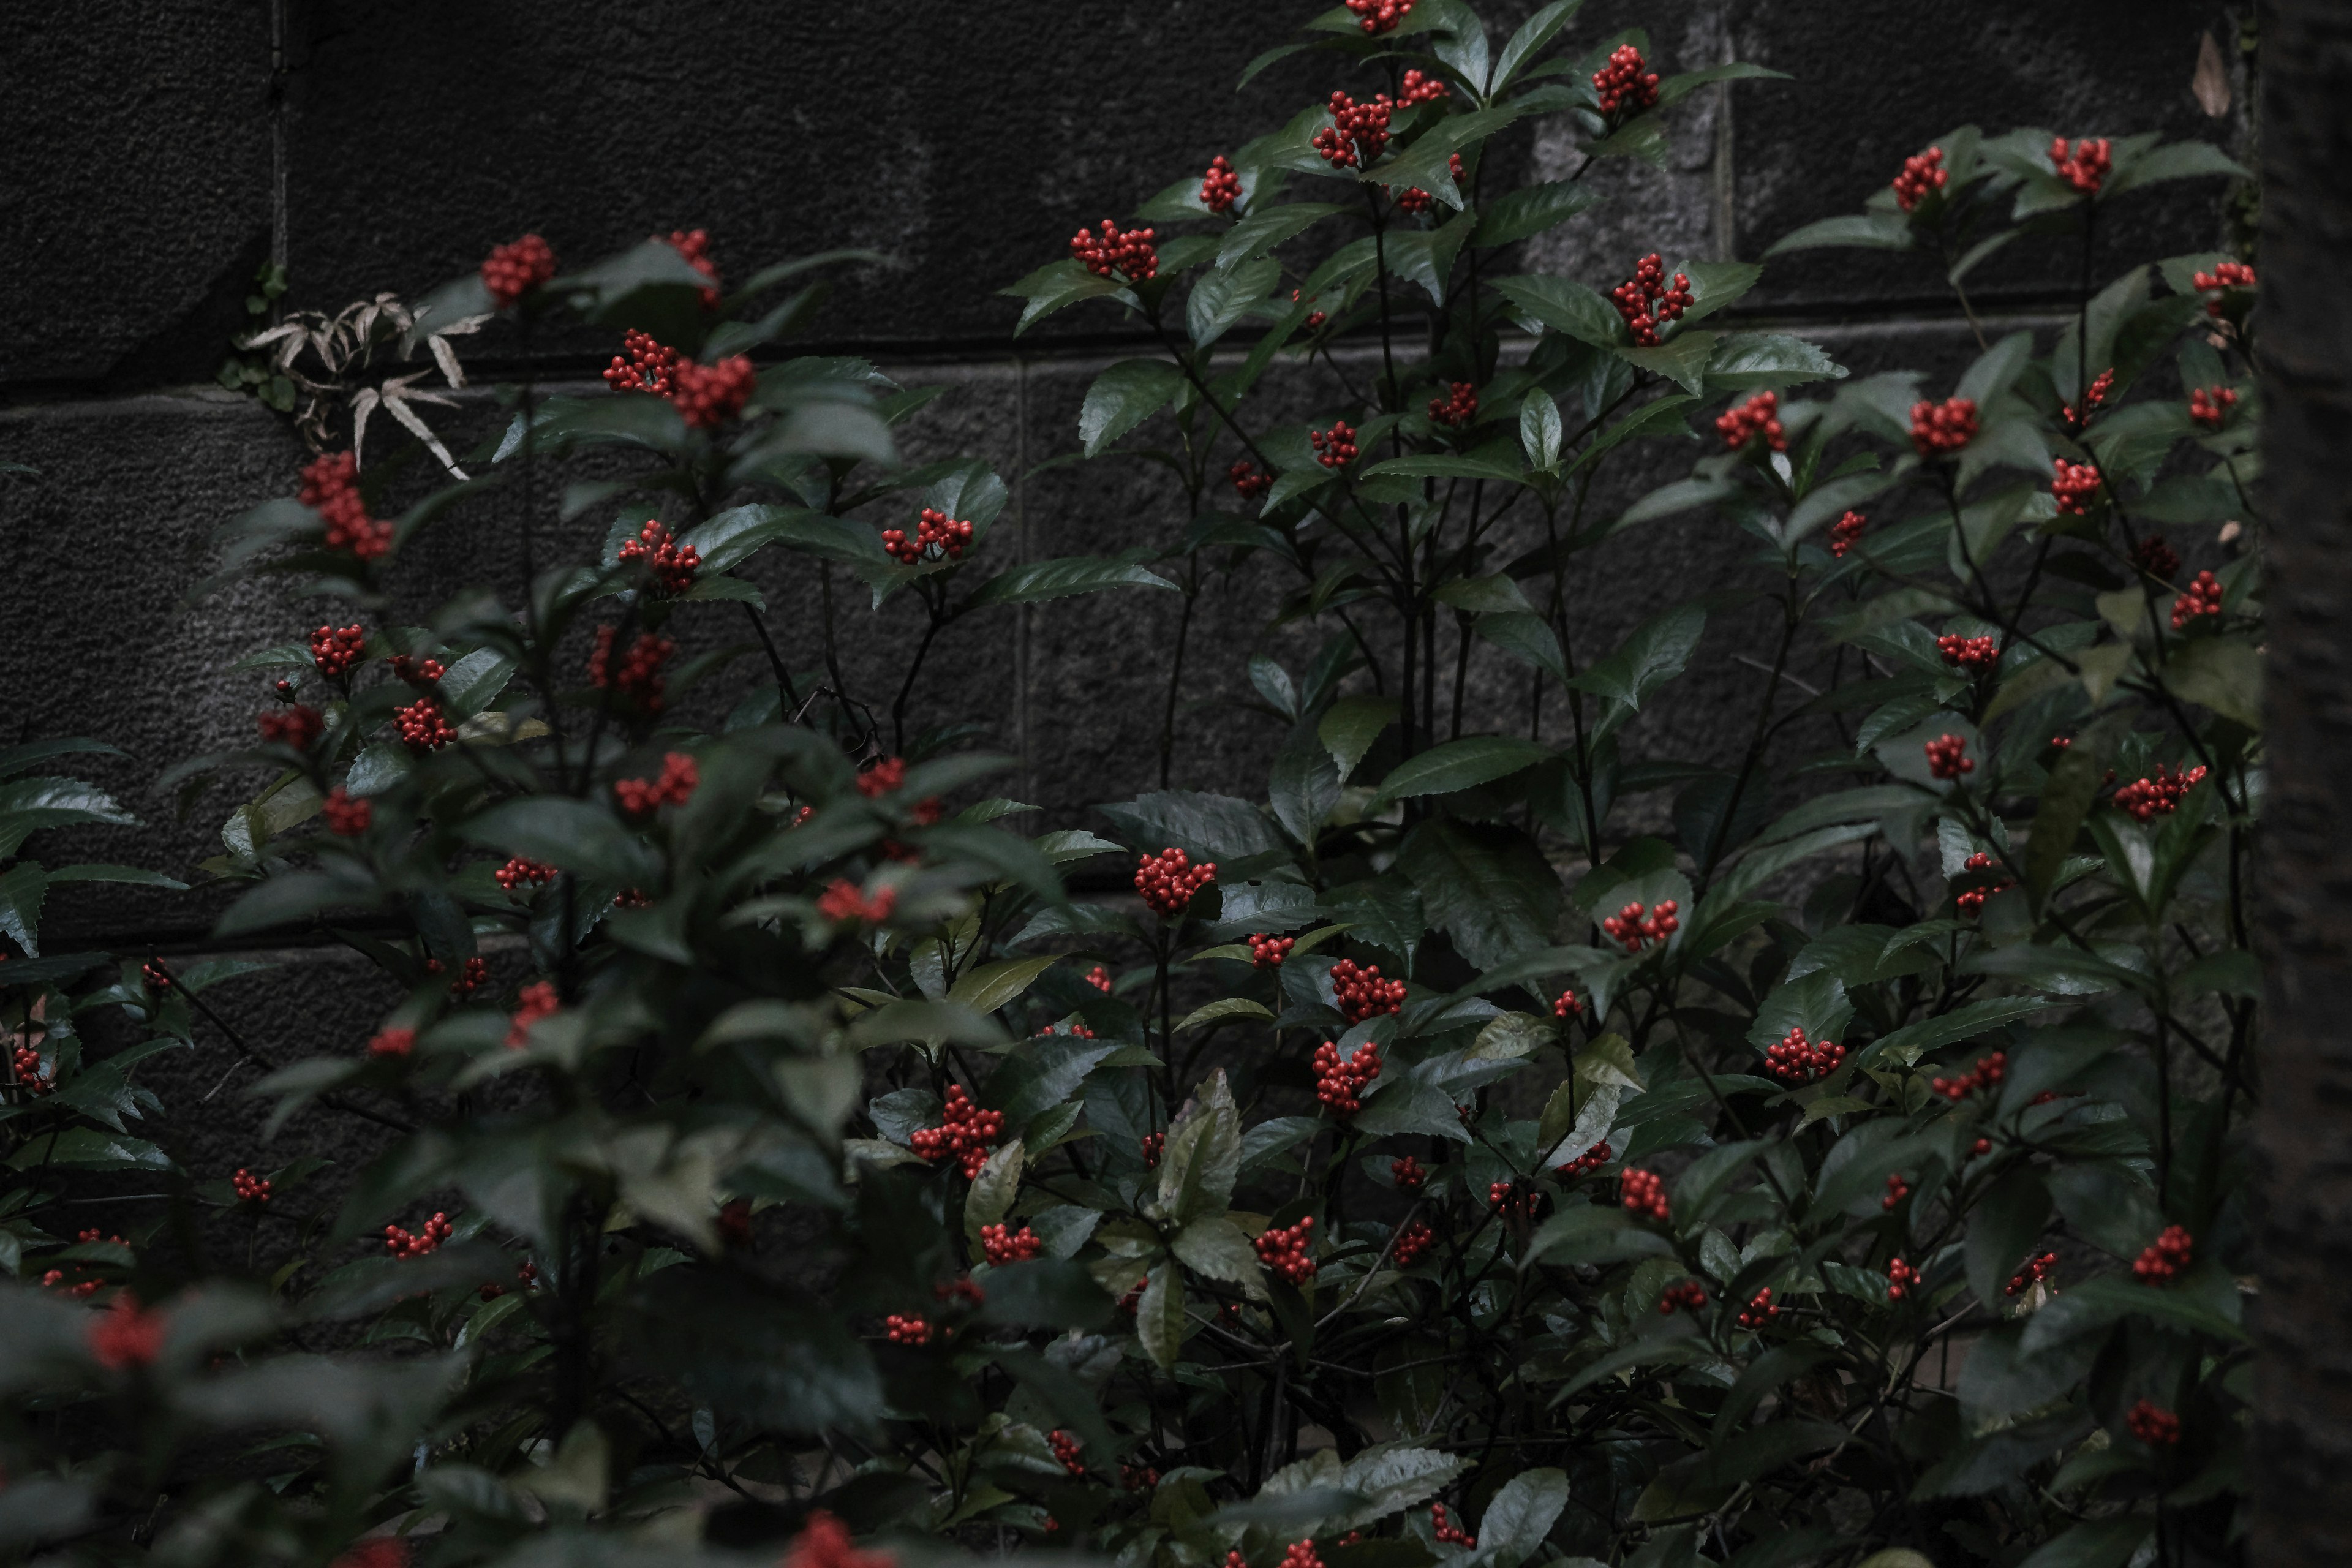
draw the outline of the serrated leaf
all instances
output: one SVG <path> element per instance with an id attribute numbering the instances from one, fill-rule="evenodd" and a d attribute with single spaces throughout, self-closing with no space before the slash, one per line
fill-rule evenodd
<path id="1" fill-rule="evenodd" d="M 1167 405 L 1185 384 L 1180 368 L 1162 360 L 1138 359 L 1120 362 L 1104 372 L 1089 388 L 1080 412 L 1079 431 L 1085 455 L 1093 458 Z"/>

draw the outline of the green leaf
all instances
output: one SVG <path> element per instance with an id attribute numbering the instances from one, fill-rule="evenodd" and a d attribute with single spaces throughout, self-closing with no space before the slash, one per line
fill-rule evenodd
<path id="1" fill-rule="evenodd" d="M 1704 376 L 1707 389 L 1748 390 L 1765 387 L 1780 388 L 1816 380 L 1844 378 L 1849 373 L 1813 343 L 1787 334 L 1765 332 L 1730 332 L 1717 338 Z"/>
<path id="2" fill-rule="evenodd" d="M 1158 1171 L 1156 1206 L 1164 1222 L 1185 1226 L 1204 1215 L 1226 1211 L 1239 1172 L 1241 1140 L 1238 1112 L 1223 1070 L 1219 1068 L 1168 1131 Z"/>
<path id="3" fill-rule="evenodd" d="M 1563 903 L 1558 875 L 1531 838 L 1518 828 L 1434 817 L 1413 827 L 1398 852 L 1397 866 L 1413 883 L 1428 913 L 1430 923 L 1447 931 L 1463 955 L 1480 969 L 1492 968 L 1517 954 L 1551 942 Z"/>
<path id="4" fill-rule="evenodd" d="M 986 1299 L 978 1315 L 982 1321 L 1026 1327 L 1088 1331 L 1101 1327 L 1110 1317 L 1114 1303 L 1082 1265 L 1056 1258 L 1019 1262 L 992 1268 L 986 1279 Z"/>
<path id="5" fill-rule="evenodd" d="M 977 1249 L 981 1227 L 1003 1221 L 1017 1196 L 1026 1154 L 1021 1140 L 1016 1138 L 992 1151 L 968 1189 L 964 1209 L 964 1228 L 967 1240 Z"/>
<path id="6" fill-rule="evenodd" d="M 1192 859 L 1234 862 L 1256 855 L 1284 850 L 1283 839 L 1256 805 L 1235 797 L 1205 792 L 1163 791 L 1139 795 L 1133 800 L 1098 808 L 1139 852 L 1155 853 L 1168 847 L 1181 847 Z"/>
<path id="7" fill-rule="evenodd" d="M 603 805 L 560 796 L 540 796 L 507 802 L 457 826 L 458 836 L 466 840 L 549 865 L 599 878 L 619 887 L 649 885 L 657 879 L 659 865 L 646 845 Z"/>
<path id="8" fill-rule="evenodd" d="M 1965 1258 L 1969 1284 L 1979 1301 L 1996 1312 L 2006 1303 L 2005 1285 L 2043 1237 L 2052 1213 L 2052 1195 L 2039 1171 L 2028 1164 L 2012 1168 L 1981 1195 L 1969 1217 Z"/>
<path id="9" fill-rule="evenodd" d="M 50 879 L 40 866 L 27 860 L 0 874 L 0 934 L 5 934 L 18 943 L 28 956 L 38 957 L 37 934 L 40 912 Z"/>
<path id="10" fill-rule="evenodd" d="M 1186 1267 L 1207 1278 L 1240 1285 L 1254 1300 L 1265 1298 L 1262 1264 L 1247 1237 L 1231 1218 L 1219 1214 L 1194 1220 L 1178 1232 L 1170 1246 L 1176 1258 Z"/>
<path id="11" fill-rule="evenodd" d="M 44 1166 L 91 1170 L 136 1170 L 167 1173 L 175 1168 L 168 1156 L 152 1143 L 87 1127 L 76 1127 L 30 1137 L 8 1162 L 10 1168 L 21 1171 Z"/>
<path id="12" fill-rule="evenodd" d="M 1455 259 L 1477 222 L 1475 214 L 1464 211 L 1435 230 L 1390 230 L 1382 250 L 1389 273 L 1421 287 L 1441 309 L 1445 303 Z"/>
<path id="13" fill-rule="evenodd" d="M 2111 200 L 2127 191 L 2158 182 L 2205 176 L 2220 176 L 2252 180 L 2252 174 L 2215 147 L 2203 142 L 2186 142 L 2156 148 L 2115 171 L 2099 194 L 2101 202 Z"/>
<path id="14" fill-rule="evenodd" d="M 1038 321 L 1080 301 L 1124 293 L 1129 286 L 1119 278 L 1097 278 L 1074 258 L 1066 258 L 1041 268 L 1000 293 L 1028 300 L 1013 334 L 1018 336 Z"/>
<path id="15" fill-rule="evenodd" d="M 1397 799 L 1457 792 L 1513 774 L 1553 758 L 1555 753 L 1541 744 L 1513 736 L 1476 736 L 1443 743 L 1405 761 L 1386 775 L 1369 809 L 1375 814 Z"/>
<path id="16" fill-rule="evenodd" d="M 1607 196 L 1591 185 L 1576 181 L 1557 181 L 1511 191 L 1486 205 L 1471 240 L 1478 247 L 1500 247 L 1539 235 L 1601 204 Z"/>
<path id="17" fill-rule="evenodd" d="M 2175 651 L 2164 665 L 2164 684 L 2183 700 L 2209 708 L 2217 714 L 2258 732 L 2263 728 L 2261 656 L 2250 639 L 2232 636 L 2191 638 Z"/>
<path id="18" fill-rule="evenodd" d="M 1196 350 L 1209 347 L 1243 320 L 1281 283 L 1281 264 L 1273 257 L 1262 257 L 1230 268 L 1213 270 L 1194 282 L 1186 304 L 1187 330 Z"/>
<path id="19" fill-rule="evenodd" d="M 1965 1004 L 1946 1014 L 1926 1018 L 1896 1029 L 1867 1047 L 1867 1059 L 1873 1064 L 1891 1060 L 1912 1066 L 1925 1054 L 1970 1040 L 2048 1008 L 2052 1005 L 2042 997 L 1990 998 Z"/>
<path id="20" fill-rule="evenodd" d="M 14 856 L 31 833 L 55 827 L 82 825 L 136 826 L 140 821 L 104 792 L 79 781 L 59 777 L 34 776 L 0 784 L 0 859 Z"/>
<path id="21" fill-rule="evenodd" d="M 1522 449 L 1531 468 L 1548 469 L 1557 466 L 1561 452 L 1564 430 L 1557 401 L 1540 387 L 1530 390 L 1521 404 L 1519 424 Z"/>
<path id="22" fill-rule="evenodd" d="M 1465 479 L 1512 483 L 1523 483 L 1525 476 L 1517 469 L 1492 460 L 1468 455 L 1433 454 L 1383 460 L 1364 470 L 1364 477 Z"/>
<path id="23" fill-rule="evenodd" d="M 1124 560 L 1092 557 L 1066 557 L 1015 566 L 986 581 L 967 602 L 967 609 L 992 605 L 1034 603 L 1123 586 L 1155 587 L 1175 591 L 1176 585 L 1140 565 Z"/>
<path id="24" fill-rule="evenodd" d="M 1171 401 L 1185 383 L 1180 368 L 1163 360 L 1139 359 L 1120 362 L 1103 373 L 1089 388 L 1080 413 L 1079 432 L 1086 456 L 1095 457 Z"/>
<path id="25" fill-rule="evenodd" d="M 1519 319 L 1539 328 L 1559 331 L 1572 339 L 1599 347 L 1615 347 L 1626 342 L 1623 320 L 1610 302 L 1590 288 L 1568 279 L 1541 276 L 1524 276 L 1497 280 L 1493 287 L 1517 308 Z"/>
<path id="26" fill-rule="evenodd" d="M 1226 232 L 1217 253 L 1216 265 L 1221 271 L 1244 261 L 1253 259 L 1297 236 L 1322 220 L 1349 209 L 1338 204 L 1302 203 L 1280 205 L 1249 214 Z"/>
<path id="27" fill-rule="evenodd" d="M 979 1013 L 993 1013 L 1024 993 L 1056 960 L 1051 956 L 1002 960 L 982 965 L 961 976 L 948 993 L 947 1000 L 969 1007 Z"/>
<path id="28" fill-rule="evenodd" d="M 2112 714 L 2084 730 L 2058 761 L 2042 792 L 2023 858 L 2026 881 L 2037 905 L 2047 896 L 2063 864 L 2073 849 L 2076 836 L 2102 788 L 2120 726 L 2129 720 Z"/>
<path id="29" fill-rule="evenodd" d="M 1656 347 L 1615 347 L 1611 351 L 1628 363 L 1672 381 L 1695 396 L 1705 390 L 1706 370 L 1718 341 L 1717 334 L 1704 330 L 1683 332 L 1668 342 Z"/>
<path id="30" fill-rule="evenodd" d="M 1696 648 L 1705 629 L 1706 611 L 1692 605 L 1670 609 L 1644 623 L 1616 650 L 1597 662 L 1575 679 L 1576 687 L 1637 708 L 1668 680 L 1681 673 Z"/>
<path id="31" fill-rule="evenodd" d="M 1173 1366 L 1181 1355 L 1185 1326 L 1183 1279 L 1177 1264 L 1171 1262 L 1160 1264 L 1150 1272 L 1142 1297 L 1137 1304 L 1136 1329 L 1141 1345 L 1153 1363 L 1164 1370 Z"/>
<path id="32" fill-rule="evenodd" d="M 1521 661 L 1565 684 L 1571 679 L 1559 639 L 1549 620 L 1531 612 L 1480 615 L 1472 622 L 1475 633 Z"/>
<path id="33" fill-rule="evenodd" d="M 1396 720 L 1398 709 L 1394 699 L 1372 695 L 1356 695 L 1340 698 L 1324 716 L 1318 726 L 1318 735 L 1328 751 L 1343 784 L 1383 731 Z"/>
<path id="34" fill-rule="evenodd" d="M 1523 22 L 1505 47 L 1495 63 L 1491 80 L 1484 87 L 1488 96 L 1500 96 L 1510 85 L 1521 67 L 1549 44 L 1573 20 L 1584 0 L 1553 0 Z M 1491 1526 L 1482 1525 L 1482 1533 L 1492 1534 Z"/>
<path id="35" fill-rule="evenodd" d="M 90 738 L 67 738 L 29 742 L 0 750 L 0 779 L 10 778 L 55 757 L 79 754 L 126 755 L 118 747 Z M 311 659 L 307 647 L 299 645 L 287 645 L 298 650 L 299 664 L 308 665 Z"/>
<path id="36" fill-rule="evenodd" d="M 1898 212 L 1876 212 L 1865 215 L 1845 216 L 1821 220 L 1802 226 L 1777 241 L 1764 252 L 1767 258 L 1785 251 L 1823 247 L 1856 247 L 1895 250 L 1914 249 L 1915 243 L 1909 220 Z"/>
<path id="37" fill-rule="evenodd" d="M 2124 1568 L 2155 1528 L 2155 1521 L 2148 1515 L 2128 1514 L 2123 1516 L 2083 1522 L 2041 1547 L 2021 1563 L 2019 1568 Z"/>
<path id="38" fill-rule="evenodd" d="M 1175 1032 L 1180 1033 L 1226 1019 L 1242 1018 L 1271 1020 L 1275 1014 L 1261 1003 L 1245 997 L 1226 997 L 1210 1002 L 1190 1013 L 1175 1026 Z"/>
<path id="39" fill-rule="evenodd" d="M 1515 1552 L 1531 1557 L 1543 1543 L 1570 1500 L 1570 1485 L 1563 1470 L 1545 1468 L 1522 1472 L 1505 1483 L 1488 1502 L 1478 1521 L 1479 1550 L 1483 1552 Z"/>

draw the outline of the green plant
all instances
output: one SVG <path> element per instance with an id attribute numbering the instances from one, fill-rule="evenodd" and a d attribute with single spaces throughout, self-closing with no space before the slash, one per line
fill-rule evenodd
<path id="1" fill-rule="evenodd" d="M 1489 192 L 1492 141 L 1537 115 L 1571 116 L 1590 157 L 1665 157 L 1664 108 L 1750 67 L 1652 74 L 1638 31 L 1565 48 L 1575 0 L 1546 6 L 1498 47 L 1461 0 L 1351 0 L 1286 47 L 1384 79 L 1388 102 L 1338 95 L 1145 206 L 1176 238 L 1104 225 L 1019 286 L 1024 317 L 1107 300 L 1160 346 L 1104 374 L 1080 420 L 1087 455 L 1166 467 L 1190 530 L 1165 552 L 1005 564 L 989 536 L 1008 493 L 980 464 L 902 465 L 893 430 L 924 402 L 858 361 L 749 358 L 806 321 L 822 287 L 766 301 L 826 257 L 769 268 L 729 294 L 698 231 L 564 273 L 533 236 L 415 308 L 411 333 L 496 314 L 527 337 L 554 316 L 625 333 L 604 396 L 546 400 L 524 380 L 477 478 L 379 518 L 392 474 L 332 455 L 228 531 L 225 582 L 265 574 L 362 612 L 246 662 L 288 677 L 257 747 L 186 764 L 172 783 L 256 782 L 206 872 L 243 887 L 220 931 L 331 931 L 406 988 L 377 1036 L 272 1071 L 278 1116 L 359 1118 L 394 1135 L 331 1213 L 269 1209 L 309 1169 L 173 1193 L 272 1227 L 270 1272 L 209 1269 L 163 1221 L 74 1257 L 113 1293 L 94 1308 L 25 1290 L 1 1363 L 10 1470 L 47 1509 L 14 1536 L 199 1563 L 597 1563 L 790 1541 L 803 1568 L 852 1562 L 843 1530 L 1071 1544 L 1165 1568 L 1974 1562 L 2085 1563 L 2229 1551 L 2243 1412 L 2241 1132 L 2258 1043 L 2244 868 L 2260 794 L 2255 557 L 2226 549 L 2249 521 L 2252 275 L 2182 257 L 2094 288 L 2099 210 L 2152 180 L 2231 172 L 2210 149 L 1955 132 L 1864 214 L 1790 237 L 1963 259 L 2027 226 L 2078 235 L 2085 286 L 2067 332 L 1995 342 L 1945 400 L 1902 374 L 1856 380 L 1801 338 L 1721 326 L 1760 268 L 1632 258 L 1614 293 L 1505 270 L 1511 247 L 1591 207 L 1580 179 Z M 1251 666 L 1279 742 L 1265 802 L 1171 788 L 1099 808 L 1105 826 L 1021 836 L 967 724 L 909 734 L 910 702 L 940 629 L 972 614 L 1123 586 L 1209 592 L 1213 567 L 1288 578 L 1281 621 L 1328 634 L 1308 667 Z M 1752 593 L 1665 609 L 1610 650 L 1591 647 L 1584 573 L 1665 518 L 1704 510 L 1752 553 Z M 1752 727 L 1722 759 L 1643 756 L 1643 721 L 1738 608 L 1769 627 Z M 414 627 L 365 624 L 421 532 L 459 505 L 490 505 L 519 531 L 526 581 L 468 589 Z M 162 965 L 80 995 L 44 971 L 26 1027 L 117 1005 L 177 1043 L 235 1026 Z M 866 701 L 845 678 L 837 586 L 923 608 L 892 689 Z M 821 584 L 824 668 L 787 668 L 743 563 L 772 545 Z M 12 1107 L 22 1192 L 79 1180 L 33 1152 L 112 1058 Z M 1260 421 L 1253 399 L 1276 364 L 1330 372 L 1343 389 L 1308 426 Z M 1628 507 L 1599 478 L 1696 440 L 1714 453 Z M 550 509 L 613 518 L 599 560 L 543 564 Z M 719 723 L 690 721 L 693 689 L 742 656 L 766 673 Z M 1059 877 L 1112 857 L 1140 899 L 1072 900 Z M 2231 521 L 2193 575 L 2150 529 Z M 677 661 L 678 644 L 740 613 L 753 640 Z M 1501 683 L 1525 725 L 1477 734 L 1482 687 Z M 1181 768 L 1180 632 L 1159 764 Z M 593 447 L 602 462 L 555 502 L 546 469 Z M 23 1246 L 64 1240 L 26 1210 Z"/>

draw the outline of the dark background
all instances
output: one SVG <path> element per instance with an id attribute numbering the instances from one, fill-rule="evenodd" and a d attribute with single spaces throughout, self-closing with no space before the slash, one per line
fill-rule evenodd
<path id="1" fill-rule="evenodd" d="M 908 437 L 912 456 L 976 452 L 1013 479 L 1076 445 L 1076 410 L 1093 374 L 1127 350 L 1114 311 L 1079 308 L 1015 342 L 1016 304 L 993 290 L 1065 252 L 1071 230 L 1134 205 L 1340 85 L 1325 57 L 1286 62 L 1235 96 L 1241 67 L 1318 7 L 1234 0 L 1004 0 L 996 4 L 404 0 L 106 0 L 14 16 L 0 68 L 0 458 L 37 470 L 0 483 L 0 742 L 87 732 L 129 753 L 88 768 L 156 827 L 35 841 L 44 859 L 125 858 L 184 874 L 236 802 L 217 790 L 180 824 L 154 779 L 177 759 L 245 740 L 268 681 L 227 666 L 325 617 L 251 584 L 194 606 L 183 601 L 220 522 L 292 487 L 303 450 L 282 417 L 212 383 L 259 265 L 284 262 L 293 306 L 331 310 L 383 289 L 414 298 L 527 228 L 581 260 L 672 227 L 706 226 L 730 279 L 776 258 L 850 245 L 887 251 L 901 266 L 851 273 L 814 331 L 821 351 L 867 354 L 905 382 L 953 384 Z M 2242 152 L 2237 16 L 2204 1 L 1710 0 L 1643 7 L 1597 0 L 1569 36 L 1577 49 L 1638 21 L 1665 71 L 1742 58 L 1794 78 L 1705 89 L 1675 110 L 1673 166 L 1611 163 L 1593 177 L 1613 198 L 1521 259 L 1607 288 L 1643 253 L 1748 259 L 1802 222 L 1856 209 L 1914 152 L 1958 125 L 2210 137 Z M 1123 594 L 968 624 L 940 650 L 926 716 L 981 709 L 1023 768 L 1008 791 L 1063 815 L 1151 786 L 1174 595 Z M 1917 364 L 1947 382 L 1975 349 L 1932 268 L 1911 258 L 1815 250 L 1777 261 L 1742 315 L 1809 332 L 1856 372 Z M 1203 601 L 1177 784 L 1244 790 L 1280 735 L 1239 709 L 1254 649 L 1300 661 L 1310 642 L 1263 637 L 1269 589 L 1245 583 Z M 1018 481 L 992 556 L 1104 552 L 1170 537 L 1177 520 L 1140 464 L 1061 468 Z M 301 950 L 287 969 L 218 992 L 219 1004 L 278 1054 L 357 1048 L 380 1007 L 347 952 Z M 1605 648 L 1652 607 L 1740 572 L 1741 544 L 1695 521 L 1632 534 L 1579 591 L 1592 645 Z M 47 945 L 207 952 L 208 902 L 98 889 L 53 897 Z M 2164 185 L 2117 205 L 2102 268 L 2217 246 L 2227 223 L 2218 181 Z M 2074 307 L 2073 254 L 2018 246 L 1973 280 L 1989 331 L 2052 327 Z M 1745 738 L 1751 686 L 1720 658 L 1687 680 L 1661 742 L 1684 756 L 1717 757 Z M 438 532 L 415 598 L 508 567 L 510 525 L 487 511 Z M 795 667 L 815 660 L 811 584 L 764 561 L 758 575 Z M 246 1160 L 252 1107 L 224 1094 L 183 1154 L 210 1176 Z M 1503 159 L 1549 178 L 1573 163 L 1572 133 L 1550 121 L 1516 132 Z M 906 622 L 884 619 L 851 671 L 867 697 L 887 697 L 905 651 Z M 2189 89 L 2208 32 L 2233 68 L 2232 107 L 2209 119 Z M 461 345 L 478 378 L 512 371 L 514 343 L 492 332 Z M 541 374 L 589 378 L 612 344 L 557 345 Z M 1324 394 L 1303 372 L 1270 389 L 1305 417 Z M 1664 450 L 1604 500 L 1637 493 L 1689 456 Z M 173 1104 L 210 1088 L 226 1058 L 159 1087 Z M 1510 702 L 1515 675 L 1481 668 L 1481 707 Z M 1498 45 L 1527 4 L 1486 6 Z M 479 403 L 443 417 L 461 432 L 487 426 Z"/>

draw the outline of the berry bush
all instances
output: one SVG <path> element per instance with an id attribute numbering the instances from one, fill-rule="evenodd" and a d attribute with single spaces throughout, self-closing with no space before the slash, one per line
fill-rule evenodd
<path id="1" fill-rule="evenodd" d="M 40 952 L 49 884 L 165 876 L 25 857 L 35 832 L 132 820 L 97 790 L 40 771 L 89 741 L 0 752 L 0 993 L 12 1038 L 0 1264 L 11 1271 L 0 1538 L 58 1561 L 316 1565 L 787 1561 L 799 1568 L 882 1568 L 940 1551 L 1070 1551 L 1154 1568 L 1562 1568 L 2226 1561 L 2242 1531 L 2246 1128 L 2260 1040 L 2247 878 L 2261 795 L 2252 265 L 2212 254 L 2104 268 L 2103 216 L 2147 184 L 2241 172 L 2207 146 L 1969 127 L 1890 162 L 1885 188 L 1775 247 L 1865 247 L 1950 282 L 2020 235 L 2079 246 L 2084 287 L 2064 328 L 1990 340 L 1956 383 L 1848 372 L 1802 337 L 1732 324 L 1766 264 L 1630 256 L 1593 282 L 1513 270 L 1522 245 L 1588 213 L 1594 161 L 1668 157 L 1667 110 L 1754 67 L 1668 71 L 1644 33 L 1580 36 L 1572 0 L 1491 37 L 1464 0 L 1349 0 L 1251 67 L 1305 53 L 1331 89 L 1013 284 L 1022 327 L 1076 307 L 1150 345 L 1091 387 L 1077 456 L 1157 465 L 1185 530 L 1111 557 L 1009 562 L 989 539 L 1009 490 L 980 462 L 901 460 L 903 424 L 926 401 L 861 362 L 786 355 L 835 255 L 727 278 L 707 232 L 678 230 L 573 270 L 537 235 L 486 246 L 481 270 L 367 326 L 366 350 L 599 331 L 614 354 L 593 395 L 508 384 L 471 477 L 417 420 L 429 464 L 361 458 L 367 405 L 319 384 L 299 492 L 226 524 L 214 591 L 283 588 L 288 642 L 256 652 L 253 743 L 173 769 L 181 799 L 238 802 L 205 881 L 231 894 L 220 936 L 340 939 L 404 994 L 368 1035 L 263 1066 L 273 1119 L 362 1128 L 384 1149 L 339 1171 L 246 1151 L 232 1179 L 195 1182 L 129 1122 L 163 1110 L 137 1072 L 158 1051 L 256 1054 L 210 988 L 245 967 Z M 974 721 L 909 731 L 938 635 L 970 616 L 1124 592 L 1177 594 L 1155 791 L 1034 832 Z M 1272 767 L 1260 794 L 1184 789 L 1185 628 L 1214 579 L 1274 584 L 1282 603 L 1252 683 Z M 1590 614 L 1600 563 L 1669 519 L 1716 530 L 1748 584 L 1666 607 L 1608 647 Z M 522 574 L 395 616 L 430 531 L 462 504 L 512 532 Z M 861 696 L 842 674 L 851 586 L 921 612 L 891 690 Z M 1657 713 L 1695 668 L 1755 682 L 1722 756 L 1679 759 Z M 824 668 L 789 668 L 744 563 L 764 551 L 822 587 Z M 1571 122 L 1585 159 L 1563 180 L 1507 187 L 1513 134 L 1547 117 Z M 134 1176 L 119 1236 L 67 1218 Z M 730 707 L 699 700 L 738 658 L 757 671 Z M 605 544 L 572 560 L 551 543 L 584 514 Z"/>

